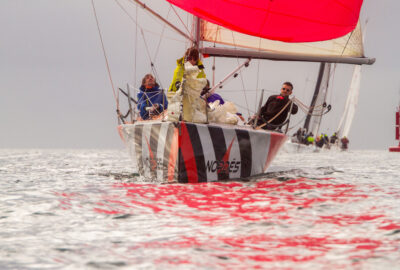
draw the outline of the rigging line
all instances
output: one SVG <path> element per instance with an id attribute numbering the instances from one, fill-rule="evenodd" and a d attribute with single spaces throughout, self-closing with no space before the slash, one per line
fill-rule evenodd
<path id="1" fill-rule="evenodd" d="M 97 26 L 99 36 L 101 43 L 102 48 L 104 57 L 105 58 L 106 66 L 108 74 L 109 79 L 112 87 L 113 92 L 117 107 L 117 112 L 119 117 L 121 115 L 119 109 L 120 109 L 119 104 L 119 100 L 115 90 L 115 87 L 113 82 L 109 64 L 105 48 L 101 32 L 97 14 L 94 3 L 94 0 L 91 0 L 93 10 Z M 120 118 L 118 118 L 118 121 L 120 121 Z"/>
<path id="2" fill-rule="evenodd" d="M 133 4 L 135 4 L 139 5 L 153 16 L 164 22 L 164 23 L 168 25 L 178 33 L 188 39 L 192 41 L 191 37 L 187 35 L 187 34 L 183 32 L 178 28 L 166 20 L 160 15 L 151 9 L 146 6 L 147 5 L 138 0 L 126 0 Z"/>
<path id="3" fill-rule="evenodd" d="M 137 44 L 138 44 L 137 40 L 138 24 L 135 24 L 135 43 L 134 64 L 134 71 L 135 69 L 134 76 L 134 82 L 136 85 L 137 81 Z M 136 4 L 135 13 L 137 19 L 138 17 L 138 7 Z"/>
<path id="4" fill-rule="evenodd" d="M 152 68 L 153 66 L 153 62 L 151 58 L 150 52 L 149 52 L 145 37 L 144 33 L 143 28 L 139 26 L 141 34 L 142 35 L 146 50 L 147 53 L 151 63 Z M 120 3 L 118 0 L 115 0 L 115 1 L 118 5 L 132 21 L 138 26 L 138 23 L 129 13 Z M 136 6 L 137 8 L 137 5 Z"/>
<path id="5" fill-rule="evenodd" d="M 256 127 L 256 129 L 260 129 L 265 126 L 269 124 L 279 116 L 289 105 L 293 103 L 293 100 L 289 100 L 283 108 L 273 117 L 267 121 L 263 116 L 259 116 L 262 121 L 264 121 L 264 124 L 262 124 Z M 282 126 L 286 124 L 286 121 L 287 123 L 289 119 L 286 119 L 284 123 L 276 125 L 272 125 L 275 126 Z M 291 115 L 291 111 L 292 105 L 289 109 L 289 116 Z"/>
<path id="6" fill-rule="evenodd" d="M 134 24 L 142 30 L 149 33 L 159 36 L 160 36 L 159 34 L 155 32 L 142 27 L 140 25 L 129 13 L 118 1 L 120 0 L 114 0 L 124 12 L 132 21 Z M 179 42 L 186 42 L 181 40 L 167 36 L 165 36 L 166 39 L 173 40 Z M 136 9 L 136 18 L 137 16 L 138 5 L 135 5 Z M 164 25 L 165 27 L 165 23 L 163 24 L 159 23 L 160 25 Z M 131 3 L 130 0 L 125 0 L 127 1 L 130 3 Z"/>
<path id="7" fill-rule="evenodd" d="M 166 23 L 165 25 L 164 23 L 163 28 L 161 32 L 160 38 L 158 43 L 156 51 L 153 59 L 157 59 L 158 54 L 162 39 L 163 39 L 164 34 L 166 27 Z M 169 9 L 167 15 L 166 19 L 167 18 L 168 20 L 169 14 L 171 9 Z"/>
<path id="8" fill-rule="evenodd" d="M 141 31 L 140 31 L 142 35 L 148 57 L 149 57 L 151 65 L 151 69 L 153 72 L 156 78 L 159 82 L 159 84 L 161 87 L 162 88 L 161 82 L 158 75 L 151 57 L 146 40 L 144 33 L 143 28 L 139 26 L 139 27 Z M 138 26 L 138 24 L 137 22 L 119 2 L 120 1 L 116 0 L 115 1 L 118 5 L 133 22 Z M 137 8 L 137 5 L 136 6 Z M 135 82 L 136 84 L 136 81 Z"/>
<path id="9" fill-rule="evenodd" d="M 159 82 L 160 87 L 163 88 L 160 80 L 158 80 L 159 78 L 157 71 L 151 57 L 150 53 L 146 40 L 143 30 L 141 30 L 142 35 L 144 44 L 146 49 L 147 54 L 149 58 L 151 65 L 151 69 L 154 74 L 156 78 Z"/>
<path id="10" fill-rule="evenodd" d="M 299 106 L 302 111 L 307 115 L 314 116 L 321 116 L 325 114 L 326 112 L 325 113 L 323 108 L 318 110 L 315 110 L 315 113 L 309 113 L 307 108 L 303 107 L 304 106 Z"/>
<path id="11" fill-rule="evenodd" d="M 306 114 L 300 121 L 288 128 L 288 131 L 293 129 L 299 125 L 303 123 L 304 123 L 304 119 L 306 118 Z"/>
<path id="12" fill-rule="evenodd" d="M 245 89 L 244 84 L 244 82 L 241 70 L 239 72 L 241 80 L 243 92 L 245 98 L 246 108 L 247 106 L 248 115 L 250 115 L 250 109 L 248 103 L 247 97 L 244 87 Z M 234 48 L 237 49 L 237 48 L 234 36 L 233 31 L 231 31 L 233 43 L 234 44 Z M 239 66 L 239 58 L 237 57 L 236 59 Z"/>
<path id="13" fill-rule="evenodd" d="M 330 102 L 332 102 L 333 88 L 334 90 L 335 77 L 337 64 L 335 63 L 334 62 L 333 67 L 331 71 L 330 80 L 331 78 L 330 82 L 331 80 L 330 89 L 332 91 L 329 91 L 329 97 L 328 97 Z"/>
<path id="14" fill-rule="evenodd" d="M 248 113 L 250 116 L 250 111 L 249 107 L 246 93 L 244 87 L 244 82 L 242 74 L 242 73 L 241 69 L 239 72 L 242 84 L 244 96 L 245 96 L 245 100 L 247 108 Z M 237 62 L 239 65 L 239 60 L 237 57 Z"/>
<path id="15" fill-rule="evenodd" d="M 323 106 L 323 104 L 316 105 L 312 106 L 308 106 L 306 105 L 298 99 L 297 98 L 293 98 L 297 105 L 304 106 L 302 107 L 309 108 L 317 108 Z"/>
<path id="16" fill-rule="evenodd" d="M 341 56 L 343 56 L 345 49 L 346 49 L 349 42 L 355 30 L 353 30 L 350 34 L 348 39 L 347 40 L 345 45 L 342 51 Z"/>
<path id="17" fill-rule="evenodd" d="M 172 4 L 169 4 L 172 9 L 180 21 L 184 27 L 186 31 L 189 35 L 191 40 L 193 40 L 193 36 L 191 32 L 187 27 L 187 26 L 183 21 L 179 14 L 177 12 Z"/>
<path id="18" fill-rule="evenodd" d="M 137 56 L 138 32 L 138 24 L 135 24 L 135 51 L 134 56 L 135 54 L 134 61 L 134 84 L 138 83 L 137 82 Z M 134 110 L 133 111 L 133 116 L 131 110 L 131 120 L 136 119 L 137 119 L 137 106 L 136 105 Z M 136 5 L 135 9 L 135 13 L 137 19 L 138 17 L 138 5 Z M 136 89 L 134 92 L 134 96 L 136 93 Z M 130 85 L 126 86 L 129 87 L 129 86 Z M 129 88 L 128 89 L 129 91 Z"/>
<path id="19" fill-rule="evenodd" d="M 151 101 L 146 92 L 143 92 L 146 97 L 146 103 L 148 101 L 153 108 L 154 105 L 152 101 Z M 160 111 L 157 111 L 159 110 L 155 108 L 155 109 L 159 115 Z"/>
<path id="20" fill-rule="evenodd" d="M 257 104 L 258 94 L 259 75 L 260 65 L 261 60 L 259 58 L 258 60 L 257 70 L 256 83 L 256 94 L 255 103 L 254 107 L 256 111 Z M 259 38 L 259 46 L 258 51 L 261 51 L 261 38 Z"/>
<path id="21" fill-rule="evenodd" d="M 154 97 L 163 93 L 163 90 L 158 90 L 160 91 L 153 91 L 156 93 L 151 92 L 151 94 L 150 94 L 146 92 L 142 92 L 147 96 L 145 97 L 150 99 Z M 143 94 L 141 98 L 141 100 L 140 98 L 137 102 L 137 104 L 141 104 L 146 100 L 143 100 Z"/>
<path id="22" fill-rule="evenodd" d="M 235 105 L 240 108 L 248 110 L 246 109 L 249 109 L 235 102 L 234 103 Z M 252 112 L 254 114 L 257 112 L 250 110 L 250 112 Z M 249 116 L 251 116 L 250 113 Z"/>
<path id="23" fill-rule="evenodd" d="M 224 93 L 227 92 L 243 92 L 243 90 L 242 89 L 238 90 L 233 90 L 235 89 L 229 90 L 227 90 L 223 88 L 224 89 L 222 89 L 219 91 Z M 247 94 L 249 92 L 255 92 L 259 90 L 256 89 L 246 89 Z M 265 90 L 265 92 L 272 93 L 270 94 L 275 93 L 275 91 L 269 90 Z"/>
<path id="24" fill-rule="evenodd" d="M 304 115 L 317 116 L 321 116 L 326 114 L 330 111 L 329 110 L 324 112 L 322 109 L 318 114 L 318 112 L 316 113 L 310 113 L 305 109 L 301 107 L 299 108 L 306 114 Z"/>
<path id="25" fill-rule="evenodd" d="M 213 64 L 212 68 L 213 74 L 212 84 L 214 87 L 215 83 L 215 79 L 216 67 L 215 65 L 216 59 L 215 55 L 213 58 Z M 216 45 L 216 41 L 218 34 L 220 30 L 220 26 L 218 24 L 217 26 L 217 31 L 216 31 L 213 43 L 213 46 L 215 49 Z"/>

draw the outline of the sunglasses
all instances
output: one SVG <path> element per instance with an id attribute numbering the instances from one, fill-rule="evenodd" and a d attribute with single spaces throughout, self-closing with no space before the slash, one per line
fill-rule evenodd
<path id="1" fill-rule="evenodd" d="M 282 90 L 286 91 L 290 91 L 292 90 L 288 88 L 284 88 L 283 86 Z"/>

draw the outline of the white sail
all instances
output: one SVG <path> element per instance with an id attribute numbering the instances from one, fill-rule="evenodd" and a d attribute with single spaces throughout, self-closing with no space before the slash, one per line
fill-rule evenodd
<path id="1" fill-rule="evenodd" d="M 354 117 L 358 102 L 358 98 L 359 94 L 361 77 L 361 65 L 355 65 L 354 67 L 352 79 L 345 106 L 340 122 L 337 129 L 339 137 L 344 137 L 344 136 L 348 137 L 352 123 Z"/>

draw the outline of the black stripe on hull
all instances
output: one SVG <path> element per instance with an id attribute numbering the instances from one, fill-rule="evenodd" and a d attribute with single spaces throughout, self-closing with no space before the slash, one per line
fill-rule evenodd
<path id="1" fill-rule="evenodd" d="M 198 178 L 198 182 L 207 182 L 207 177 L 206 170 L 205 159 L 202 146 L 200 137 L 197 128 L 195 124 L 192 124 L 186 123 L 186 125 L 190 139 L 193 150 L 195 156 L 197 171 Z"/>
<path id="2" fill-rule="evenodd" d="M 180 146 L 179 148 L 179 155 L 178 160 L 179 158 L 178 165 L 178 182 L 181 183 L 188 183 L 188 178 L 186 169 L 185 164 L 182 153 L 181 148 Z"/>
<path id="3" fill-rule="evenodd" d="M 134 131 L 134 142 L 135 146 L 136 156 L 137 161 L 138 169 L 140 175 L 144 175 L 143 161 L 142 154 L 142 146 L 143 148 L 142 141 L 143 129 L 143 125 L 136 125 Z"/>
<path id="4" fill-rule="evenodd" d="M 224 133 L 222 128 L 213 126 L 209 126 L 208 129 L 211 137 L 216 159 L 216 161 L 221 162 L 227 150 L 226 145 Z M 224 180 L 229 179 L 229 173 L 227 173 L 221 170 L 218 170 L 218 180 Z"/>
<path id="5" fill-rule="evenodd" d="M 252 162 L 252 151 L 250 137 L 249 132 L 245 130 L 237 129 L 235 129 L 238 140 L 240 153 L 241 161 L 241 173 L 240 177 L 242 178 L 249 177 L 251 174 Z"/>

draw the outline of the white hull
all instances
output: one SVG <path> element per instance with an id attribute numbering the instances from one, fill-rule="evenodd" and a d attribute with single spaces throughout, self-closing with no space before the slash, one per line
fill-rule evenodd
<path id="1" fill-rule="evenodd" d="M 119 129 L 121 135 L 129 150 L 139 174 L 160 182 L 174 182 L 189 183 L 206 182 L 233 179 L 242 179 L 264 173 L 288 137 L 280 133 L 261 130 L 255 130 L 249 127 L 215 124 L 202 124 L 182 122 L 143 121 L 133 124 L 121 125 Z"/>

